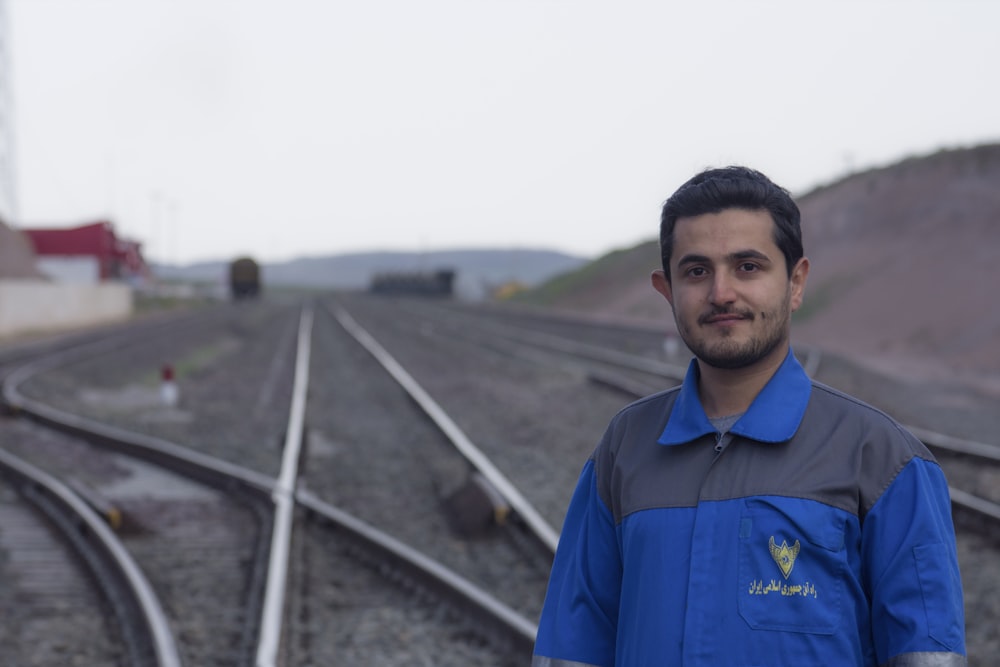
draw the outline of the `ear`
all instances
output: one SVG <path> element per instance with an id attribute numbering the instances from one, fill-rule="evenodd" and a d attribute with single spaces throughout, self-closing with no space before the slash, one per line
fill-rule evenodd
<path id="1" fill-rule="evenodd" d="M 673 306 L 672 287 L 663 270 L 658 268 L 651 273 L 651 282 L 654 289 L 665 297 L 668 302 Z"/>
<path id="2" fill-rule="evenodd" d="M 798 261 L 793 269 L 790 278 L 791 293 L 790 304 L 790 308 L 792 312 L 796 311 L 801 305 L 803 300 L 810 264 L 808 258 L 802 257 Z"/>

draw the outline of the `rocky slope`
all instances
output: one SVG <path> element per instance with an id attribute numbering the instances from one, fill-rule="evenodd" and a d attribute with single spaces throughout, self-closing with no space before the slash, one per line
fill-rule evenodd
<path id="1" fill-rule="evenodd" d="M 1000 244 L 1000 144 L 949 150 L 854 175 L 796 198 L 802 211 L 805 247 L 812 264 L 805 304 L 793 321 L 794 339 L 861 361 L 890 374 L 949 383 L 960 381 L 1000 395 Z M 585 311 L 602 318 L 649 322 L 673 329 L 669 306 L 649 286 L 649 272 L 660 264 L 655 240 L 633 248 L 619 251 L 533 295 L 532 300 L 568 310 Z M 652 239 L 658 222 L 650 222 Z"/>

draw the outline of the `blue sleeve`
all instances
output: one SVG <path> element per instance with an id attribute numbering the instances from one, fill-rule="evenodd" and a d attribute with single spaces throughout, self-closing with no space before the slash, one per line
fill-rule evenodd
<path id="1" fill-rule="evenodd" d="M 948 488 L 943 473 L 936 463 L 915 457 L 908 462 L 884 492 L 865 518 L 862 531 L 862 550 L 865 572 L 865 584 L 870 592 L 873 636 L 879 664 L 884 664 L 894 657 L 909 653 L 938 653 L 965 654 L 963 598 Z"/>
<path id="2" fill-rule="evenodd" d="M 540 621 L 535 648 L 536 664 L 540 664 L 539 657 L 550 658 L 556 665 L 561 661 L 572 661 L 583 665 L 610 666 L 614 664 L 622 567 L 616 528 L 612 513 L 598 495 L 593 461 L 588 461 L 582 472 L 568 509 L 550 576 L 549 585 Z"/>

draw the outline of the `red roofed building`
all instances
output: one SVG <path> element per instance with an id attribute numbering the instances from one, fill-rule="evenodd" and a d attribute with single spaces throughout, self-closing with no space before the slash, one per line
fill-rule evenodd
<path id="1" fill-rule="evenodd" d="M 141 254 L 141 243 L 117 237 L 112 224 L 106 220 L 73 228 L 38 228 L 21 230 L 29 239 L 34 246 L 38 269 L 57 280 L 90 283 L 113 280 L 140 283 L 149 277 L 150 272 Z"/>

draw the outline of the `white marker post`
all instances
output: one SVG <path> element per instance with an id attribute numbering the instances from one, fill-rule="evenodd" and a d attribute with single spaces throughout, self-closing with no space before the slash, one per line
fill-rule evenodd
<path id="1" fill-rule="evenodd" d="M 175 407 L 179 399 L 179 391 L 174 378 L 174 372 L 173 367 L 169 364 L 164 364 L 161 370 L 161 400 L 163 404 L 169 407 Z"/>

